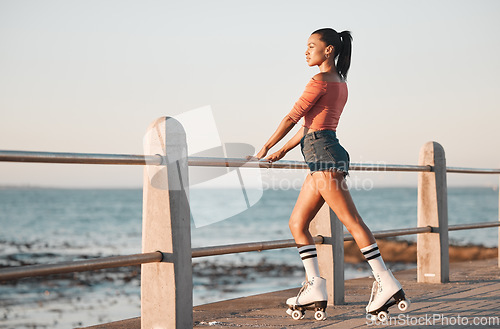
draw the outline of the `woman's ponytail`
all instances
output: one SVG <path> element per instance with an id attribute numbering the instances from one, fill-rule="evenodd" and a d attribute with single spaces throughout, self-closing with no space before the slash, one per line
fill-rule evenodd
<path id="1" fill-rule="evenodd" d="M 348 71 L 350 67 L 351 58 L 352 42 L 352 37 L 350 31 L 344 31 L 338 34 L 341 40 L 341 46 L 338 52 L 338 57 L 336 67 L 338 73 L 343 80 L 346 80 Z"/>
<path id="2" fill-rule="evenodd" d="M 312 34 L 319 34 L 322 41 L 326 43 L 326 45 L 332 45 L 335 50 L 334 56 L 334 60 L 337 59 L 336 67 L 339 75 L 343 80 L 346 80 L 348 71 L 350 67 L 351 58 L 352 40 L 351 31 L 344 31 L 338 34 L 334 29 L 328 28 L 324 28 L 313 32 Z"/>

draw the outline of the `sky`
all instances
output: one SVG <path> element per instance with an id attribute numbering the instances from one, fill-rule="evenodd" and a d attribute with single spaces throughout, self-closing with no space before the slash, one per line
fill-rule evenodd
<path id="1" fill-rule="evenodd" d="M 308 80 L 318 72 L 318 68 L 309 68 L 305 61 L 306 41 L 312 31 L 325 27 L 353 31 L 353 55 L 348 79 L 349 99 L 336 132 L 355 163 L 417 164 L 420 147 L 428 141 L 437 141 L 444 147 L 448 166 L 500 168 L 499 140 L 500 42 L 500 1 L 451 1 L 332 1 L 188 1 L 20 1 L 0 0 L 0 150 L 143 154 L 143 137 L 149 124 L 160 116 L 174 116 L 209 105 L 222 143 L 244 143 L 260 149 L 301 94 Z M 73 187 L 142 187 L 142 167 L 121 166 L 0 163 L 0 185 L 19 185 Z M 374 186 L 417 186 L 417 173 L 363 173 L 352 171 L 351 181 Z M 498 175 L 468 175 L 448 174 L 450 186 L 498 186 Z M 264 176 L 289 177 L 303 178 L 306 171 L 267 170 Z M 284 160 L 302 160 L 299 148 L 288 153 Z"/>

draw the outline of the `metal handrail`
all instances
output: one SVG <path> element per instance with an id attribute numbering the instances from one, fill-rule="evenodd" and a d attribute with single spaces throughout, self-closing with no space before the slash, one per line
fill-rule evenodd
<path id="1" fill-rule="evenodd" d="M 234 253 L 257 251 L 295 247 L 297 243 L 292 239 L 282 240 L 258 242 L 216 246 L 197 248 L 192 248 L 192 258 L 229 254 Z M 407 228 L 388 230 L 373 231 L 374 238 L 383 238 L 426 233 L 434 233 L 434 228 L 430 226 L 423 227 Z M 451 231 L 496 227 L 500 227 L 500 221 L 498 222 L 487 222 L 468 224 L 450 225 L 447 230 Z M 328 243 L 328 239 L 321 236 L 315 236 L 314 240 L 316 244 Z M 353 241 L 353 236 L 345 232 L 344 237 L 344 241 Z"/>
<path id="2" fill-rule="evenodd" d="M 496 222 L 485 222 L 469 224 L 464 224 L 450 225 L 448 228 L 449 231 L 466 230 L 471 229 L 475 229 L 493 227 L 499 227 L 500 225 L 500 221 Z"/>
<path id="3" fill-rule="evenodd" d="M 450 173 L 463 173 L 484 174 L 500 174 L 500 169 L 488 168 L 475 168 L 455 167 L 447 167 L 447 172 Z"/>
<path id="4" fill-rule="evenodd" d="M 75 153 L 51 152 L 43 152 L 0 150 L 0 162 L 20 162 L 43 163 L 87 164 L 133 165 L 161 165 L 164 161 L 162 155 L 142 155 L 120 154 Z M 249 160 L 242 158 L 191 157 L 188 157 L 188 166 L 241 167 L 271 168 L 276 169 L 308 169 L 307 165 L 302 161 L 292 161 L 282 160 L 272 163 L 265 161 Z M 367 171 L 387 171 L 410 172 L 429 172 L 433 171 L 432 166 L 387 164 L 370 164 L 350 163 L 350 170 Z M 448 173 L 500 174 L 500 169 L 488 168 L 446 167 Z"/>
<path id="5" fill-rule="evenodd" d="M 78 153 L 52 152 L 44 152 L 0 150 L 0 161 L 9 162 L 51 163 L 78 164 L 101 164 L 124 165 L 146 165 L 144 164 L 159 165 L 162 163 L 162 157 L 159 155 L 154 155 L 148 156 L 142 155 L 120 154 Z"/>
<path id="6" fill-rule="evenodd" d="M 112 154 L 82 153 L 45 152 L 19 151 L 0 150 L 0 161 L 9 162 L 52 163 L 77 164 L 99 164 L 122 165 L 159 165 L 164 164 L 162 155 L 146 155 Z M 283 160 L 272 163 L 266 161 L 250 160 L 242 158 L 191 157 L 188 157 L 188 166 L 195 166 L 220 167 L 249 167 L 262 168 L 285 169 L 308 169 L 307 164 L 302 161 L 291 161 Z M 433 169 L 429 166 L 408 165 L 386 164 L 360 164 L 352 163 L 349 167 L 353 170 L 380 171 L 430 171 Z"/>
<path id="7" fill-rule="evenodd" d="M 432 227 L 428 226 L 425 227 L 407 228 L 391 230 L 374 231 L 372 232 L 375 238 L 379 238 L 394 237 L 398 236 L 416 234 L 427 233 L 431 233 L 432 231 Z M 344 241 L 354 241 L 354 239 L 351 234 L 345 233 L 344 236 Z"/>
<path id="8" fill-rule="evenodd" d="M 50 264 L 23 266 L 18 266 L 0 270 L 0 281 L 12 280 L 29 277 L 88 271 L 111 268 L 138 265 L 146 263 L 159 262 L 164 261 L 168 262 L 168 256 L 159 251 L 155 252 L 123 256 L 105 257 L 101 258 L 78 261 L 63 262 L 55 264 Z M 192 248 L 192 258 L 256 251 L 268 250 L 295 247 L 297 243 L 292 239 L 280 240 L 246 243 L 196 248 Z M 407 228 L 391 230 L 374 231 L 373 235 L 377 238 L 393 237 L 414 234 L 430 233 L 434 232 L 433 227 L 427 226 L 425 227 Z M 495 227 L 500 227 L 500 222 L 483 222 L 481 223 L 452 225 L 448 227 L 449 231 Z M 326 243 L 325 238 L 321 236 L 316 236 L 313 241 L 317 244 L 321 244 Z M 344 241 L 353 241 L 353 237 L 349 234 L 344 234 Z"/>
<path id="9" fill-rule="evenodd" d="M 211 256 L 228 254 L 235 253 L 257 251 L 267 250 L 288 248 L 292 247 L 296 247 L 296 242 L 292 239 L 287 239 L 285 240 L 279 240 L 258 242 L 216 246 L 197 248 L 192 248 L 192 258 Z M 325 239 L 321 236 L 317 236 L 313 238 L 316 244 L 323 244 Z"/>
<path id="10" fill-rule="evenodd" d="M 110 268 L 130 266 L 162 261 L 164 256 L 161 252 L 152 252 L 150 253 L 146 253 L 122 256 L 104 257 L 78 261 L 70 261 L 53 264 L 48 264 L 21 266 L 11 267 L 0 270 L 0 282 L 3 281 L 30 277 L 79 272 L 82 272 Z"/>

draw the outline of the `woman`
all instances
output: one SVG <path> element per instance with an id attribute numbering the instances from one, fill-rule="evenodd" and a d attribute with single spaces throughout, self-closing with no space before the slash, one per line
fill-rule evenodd
<path id="1" fill-rule="evenodd" d="M 351 36 L 349 31 L 338 33 L 330 27 L 313 32 L 307 41 L 306 60 L 309 66 L 318 66 L 320 71 L 308 83 L 303 94 L 288 115 L 283 119 L 274 133 L 256 156 L 259 160 L 264 158 L 270 149 L 282 139 L 303 116 L 304 126 L 281 149 L 264 159 L 270 162 L 278 161 L 289 151 L 300 143 L 303 156 L 310 169 L 310 173 L 305 180 L 289 221 L 289 227 L 296 243 L 308 278 L 298 295 L 287 300 L 290 315 L 295 308 L 303 312 L 307 305 L 325 311 L 327 298 L 326 281 L 320 275 L 314 242 L 309 230 L 309 224 L 325 201 L 352 235 L 372 269 L 375 279 L 369 304 L 366 308 L 367 313 L 377 314 L 393 296 L 397 301 L 405 299 L 400 284 L 386 267 L 378 249 L 374 236 L 365 224 L 357 211 L 345 182 L 349 167 L 349 153 L 340 145 L 336 135 L 336 129 L 347 98 L 346 78 L 350 66 L 351 52 Z"/>

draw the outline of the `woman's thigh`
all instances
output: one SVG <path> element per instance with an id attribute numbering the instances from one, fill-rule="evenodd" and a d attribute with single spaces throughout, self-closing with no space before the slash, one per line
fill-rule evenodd
<path id="1" fill-rule="evenodd" d="M 318 192 L 327 203 L 331 209 L 335 212 L 338 217 L 348 229 L 355 222 L 362 221 L 356 208 L 347 186 L 343 173 L 333 171 L 320 171 L 314 173 L 312 176 L 314 180 L 314 184 Z"/>
<path id="2" fill-rule="evenodd" d="M 290 221 L 290 225 L 302 227 L 307 229 L 310 223 L 316 214 L 322 206 L 324 204 L 324 200 L 320 192 L 316 188 L 314 180 L 311 175 L 308 174 L 304 182 L 297 200 L 291 215 Z"/>
<path id="3" fill-rule="evenodd" d="M 322 172 L 317 172 L 313 174 L 315 185 L 320 194 L 354 238 L 360 249 L 375 243 L 375 239 L 368 227 L 364 223 L 355 206 L 347 186 L 343 173 L 339 172 L 326 171 Z"/>

